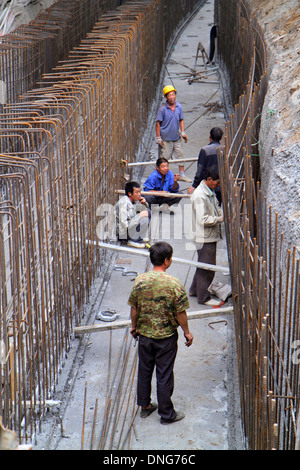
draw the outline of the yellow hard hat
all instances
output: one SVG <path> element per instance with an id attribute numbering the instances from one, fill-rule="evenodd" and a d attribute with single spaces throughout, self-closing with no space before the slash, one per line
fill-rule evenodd
<path id="1" fill-rule="evenodd" d="M 164 87 L 163 90 L 163 94 L 164 96 L 168 93 L 172 91 L 175 91 L 176 94 L 176 90 L 172 85 L 168 85 Z"/>

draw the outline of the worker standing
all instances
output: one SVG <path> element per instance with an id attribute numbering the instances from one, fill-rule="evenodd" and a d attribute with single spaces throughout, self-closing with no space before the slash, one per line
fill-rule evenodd
<path id="1" fill-rule="evenodd" d="M 156 118 L 156 143 L 158 144 L 159 152 L 159 157 L 163 157 L 167 159 L 183 159 L 184 157 L 182 142 L 181 138 L 183 138 L 186 144 L 189 139 L 184 131 L 184 117 L 181 105 L 176 100 L 176 90 L 172 85 L 168 85 L 163 88 L 163 94 L 167 101 L 159 108 Z M 192 181 L 184 175 L 184 165 L 179 163 L 179 181 L 192 182 Z"/>
<path id="2" fill-rule="evenodd" d="M 193 335 L 189 330 L 186 310 L 189 306 L 187 294 L 184 287 L 179 279 L 166 273 L 172 262 L 173 247 L 165 242 L 156 242 L 150 249 L 150 259 L 153 265 L 153 270 L 137 276 L 131 293 L 128 302 L 131 307 L 131 333 L 134 338 L 138 338 L 138 349 L 139 363 L 138 370 L 137 403 L 142 408 L 141 417 L 146 418 L 157 408 L 157 404 L 151 403 L 151 384 L 154 367 L 156 367 L 158 411 L 161 424 L 171 424 L 184 418 L 184 413 L 175 411 L 171 398 L 174 387 L 174 376 L 173 371 L 178 345 L 178 326 L 181 326 L 188 347 L 193 343 Z"/>
<path id="3" fill-rule="evenodd" d="M 221 225 L 224 220 L 223 212 L 218 202 L 215 191 L 218 187 L 220 182 L 218 169 L 216 165 L 206 169 L 204 178 L 192 194 L 191 200 L 192 206 L 192 218 L 194 241 L 197 250 L 198 262 L 216 265 L 216 255 L 217 243 L 221 238 Z M 197 268 L 188 295 L 197 297 L 198 303 L 214 307 L 218 307 L 223 303 L 219 300 L 212 299 L 208 289 L 214 278 L 216 272 L 200 268 Z"/>
<path id="4" fill-rule="evenodd" d="M 220 142 L 222 138 L 223 134 L 223 129 L 215 127 L 210 130 L 209 139 L 209 144 L 203 147 L 200 151 L 198 158 L 197 166 L 197 170 L 195 175 L 194 180 L 190 188 L 188 188 L 188 194 L 191 195 L 198 186 L 203 179 L 207 168 L 214 166 L 218 166 L 218 151 L 223 151 L 223 147 Z M 219 186 L 215 191 L 216 196 L 220 205 L 222 204 L 222 196 L 221 191 Z"/>

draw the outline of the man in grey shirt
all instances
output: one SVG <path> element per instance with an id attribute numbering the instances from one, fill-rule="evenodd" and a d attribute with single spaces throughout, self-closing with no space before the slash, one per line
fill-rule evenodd
<path id="1" fill-rule="evenodd" d="M 149 206 L 144 197 L 141 196 L 141 191 L 139 183 L 135 182 L 128 182 L 125 186 L 125 196 L 119 199 L 115 206 L 116 226 L 116 232 L 119 240 L 123 243 L 125 243 L 129 246 L 139 248 L 146 248 L 149 241 L 150 220 L 151 214 Z"/>

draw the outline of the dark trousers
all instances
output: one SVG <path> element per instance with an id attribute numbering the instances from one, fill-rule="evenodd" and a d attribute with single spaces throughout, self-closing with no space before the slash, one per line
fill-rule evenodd
<path id="1" fill-rule="evenodd" d="M 175 196 L 176 193 L 174 193 L 174 197 L 170 198 L 172 197 L 157 196 L 147 195 L 144 194 L 144 197 L 151 208 L 152 205 L 157 205 L 168 204 L 169 206 L 180 203 L 181 200 L 182 199 Z M 177 194 L 181 194 L 179 191 Z"/>
<path id="2" fill-rule="evenodd" d="M 190 288 L 190 293 L 196 296 L 199 304 L 203 304 L 211 298 L 208 288 L 212 282 L 215 276 L 215 272 L 199 268 L 197 268 Z M 204 243 L 201 249 L 197 249 L 198 258 L 198 262 L 201 262 L 209 264 L 216 264 L 216 252 L 217 242 L 212 242 L 210 243 Z"/>
<path id="3" fill-rule="evenodd" d="M 137 225 L 133 226 L 129 229 L 127 231 L 126 237 L 121 238 L 120 239 L 118 235 L 118 240 L 123 244 L 128 244 L 126 243 L 130 240 L 136 242 L 142 242 L 145 237 L 150 238 L 151 218 L 151 213 L 149 210 L 149 213 L 148 217 L 141 217 L 139 222 Z"/>
<path id="4" fill-rule="evenodd" d="M 173 370 L 178 347 L 177 345 L 178 335 L 177 331 L 170 337 L 159 340 L 149 338 L 141 335 L 139 336 L 138 347 L 139 362 L 138 371 L 137 394 L 137 402 L 138 406 L 146 406 L 150 404 L 151 398 L 151 384 L 154 368 L 156 365 L 156 380 L 157 388 L 158 414 L 165 419 L 173 419 L 176 415 L 171 398 L 174 387 L 174 377 Z"/>

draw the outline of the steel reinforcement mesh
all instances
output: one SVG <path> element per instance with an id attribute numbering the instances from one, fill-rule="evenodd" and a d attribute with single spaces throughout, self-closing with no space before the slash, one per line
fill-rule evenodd
<path id="1" fill-rule="evenodd" d="M 7 92 L 0 119 L 0 347 L 0 414 L 4 426 L 17 432 L 21 441 L 31 439 L 43 413 L 47 399 L 51 398 L 64 355 L 68 351 L 73 326 L 78 324 L 83 315 L 82 306 L 88 298 L 90 287 L 106 255 L 87 240 L 96 242 L 97 208 L 104 203 L 115 203 L 115 191 L 124 181 L 123 160 L 135 161 L 140 143 L 155 96 L 167 45 L 177 27 L 199 2 L 174 0 L 171 12 L 167 8 L 167 2 L 160 0 L 128 1 L 115 8 L 120 2 L 95 0 L 69 1 L 64 0 L 57 3 L 31 23 L 2 38 L 0 44 L 0 78 L 5 83 Z"/>
<path id="2" fill-rule="evenodd" d="M 299 264 L 296 247 L 290 243 L 288 249 L 284 235 L 278 232 L 278 216 L 267 203 L 267 198 L 261 192 L 259 182 L 259 123 L 267 87 L 267 69 L 268 65 L 267 48 L 262 31 L 246 1 L 216 0 L 215 12 L 218 29 L 218 43 L 219 59 L 229 74 L 234 111 L 226 126 L 224 154 L 219 155 L 219 161 L 227 241 L 231 272 L 236 331 L 242 420 L 246 445 L 250 449 L 294 449 L 297 435 L 297 422 L 299 410 L 299 351 L 300 289 Z"/>

